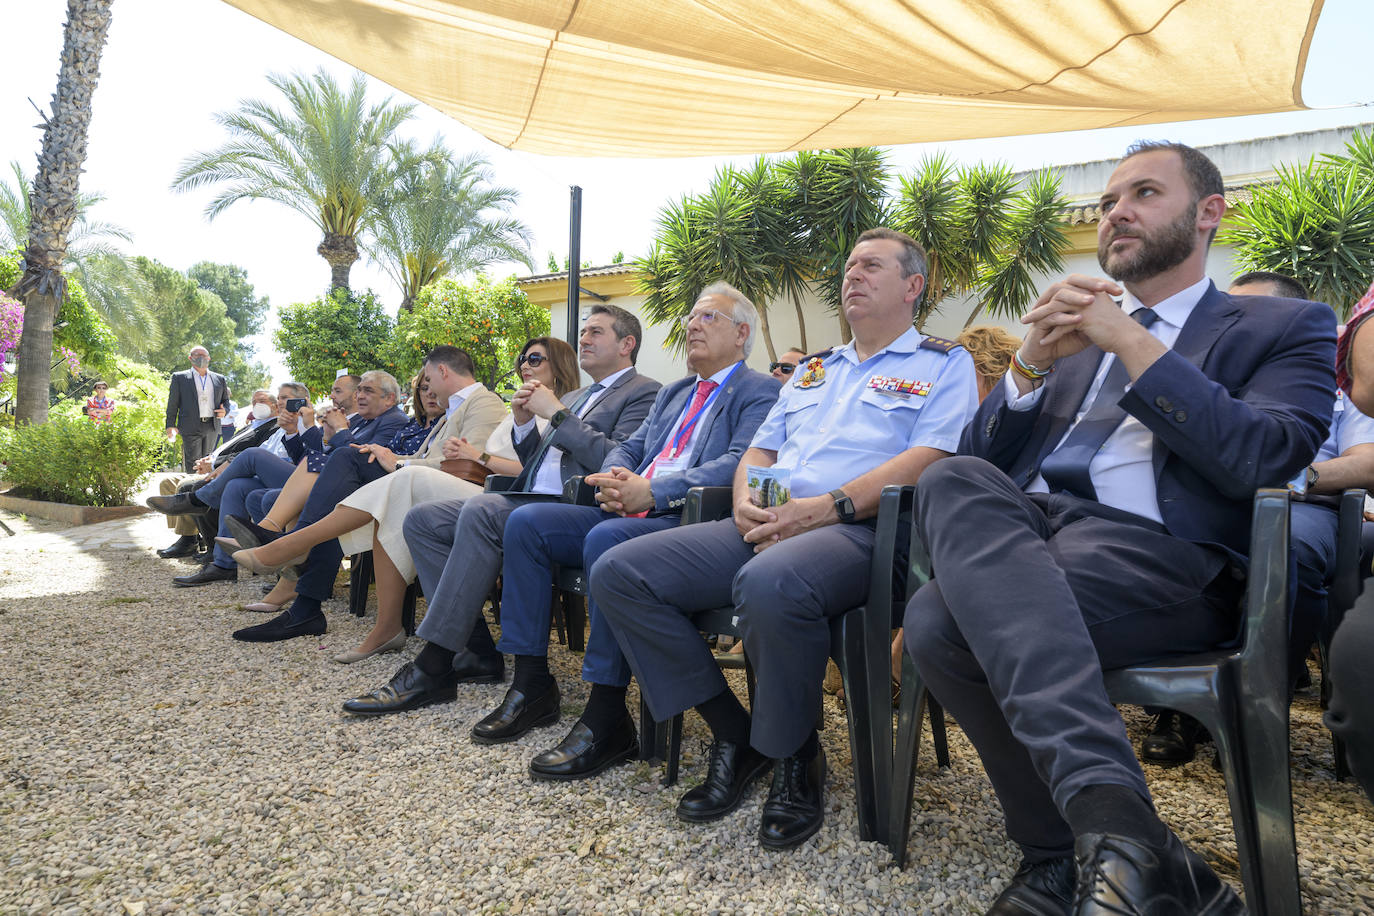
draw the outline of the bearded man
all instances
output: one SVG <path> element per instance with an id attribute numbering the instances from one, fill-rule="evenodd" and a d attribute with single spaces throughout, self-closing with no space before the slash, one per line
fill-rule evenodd
<path id="1" fill-rule="evenodd" d="M 1332 411 L 1334 314 L 1324 305 L 1289 299 L 1239 300 L 1217 290 L 1204 274 L 1206 254 L 1226 207 L 1220 173 L 1202 153 L 1180 144 L 1135 144 L 1113 173 L 1101 200 L 1098 261 L 1111 279 L 1074 275 L 1048 288 L 1022 321 L 1030 327 L 1010 370 L 963 432 L 958 455 L 930 466 L 918 481 L 918 523 L 938 578 L 918 590 L 905 615 L 905 641 L 927 685 L 975 745 L 1003 806 L 1008 834 L 1023 849 L 1023 862 L 991 914 L 1243 913 L 1238 896 L 1159 819 L 1120 716 L 1109 700 L 1101 671 L 1232 644 L 1237 639 L 1254 491 L 1283 485 L 1312 461 L 1327 433 Z"/>

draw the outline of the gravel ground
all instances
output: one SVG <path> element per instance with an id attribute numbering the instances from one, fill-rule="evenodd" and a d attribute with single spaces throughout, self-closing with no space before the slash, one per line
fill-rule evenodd
<path id="1" fill-rule="evenodd" d="M 939 773 L 924 755 L 919 771 L 909 865 L 898 872 L 880 844 L 858 842 L 844 714 L 829 699 L 823 739 L 830 763 L 825 827 L 815 839 L 789 854 L 763 853 L 754 838 L 764 789 L 756 789 L 738 813 L 712 825 L 686 826 L 672 814 L 682 787 L 661 788 L 659 769 L 636 763 L 575 784 L 532 783 L 524 770 L 533 753 L 556 742 L 586 700 L 576 658 L 555 645 L 550 662 L 564 689 L 564 722 L 507 745 L 480 747 L 470 741 L 467 728 L 500 700 L 502 686 L 464 687 L 457 702 L 375 721 L 342 716 L 339 702 L 385 681 L 403 656 L 389 655 L 345 668 L 328 657 L 357 643 L 371 623 L 348 616 L 342 600 L 328 604 L 329 634 L 267 646 L 234 643 L 230 630 L 263 619 L 236 608 L 261 596 L 257 579 L 180 591 L 169 581 L 189 567 L 151 553 L 171 540 L 163 519 L 154 516 L 71 529 L 0 513 L 15 535 L 0 537 L 0 770 L 0 912 L 33 913 L 429 913 L 982 913 L 1014 869 L 1016 857 L 1001 833 L 1001 815 L 973 752 L 956 727 L 950 730 L 953 767 Z M 1314 700 L 1303 696 L 1294 708 L 1294 792 L 1304 894 L 1309 914 L 1374 912 L 1373 810 L 1356 788 L 1333 781 L 1330 743 Z M 1206 750 L 1188 767 L 1147 772 L 1165 819 L 1235 885 L 1239 878 L 1224 786 Z M 682 779 L 695 783 L 705 756 L 705 729 L 688 716 Z M 1127 714 L 1134 738 L 1146 727 L 1142 715 Z"/>

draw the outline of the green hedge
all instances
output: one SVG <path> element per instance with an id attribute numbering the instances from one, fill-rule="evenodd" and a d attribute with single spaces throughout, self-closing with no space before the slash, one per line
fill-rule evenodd
<path id="1" fill-rule="evenodd" d="M 20 490 L 16 495 L 80 505 L 111 506 L 128 504 L 144 475 L 166 465 L 168 445 L 163 433 L 161 409 L 153 406 L 118 408 L 109 423 L 95 424 L 83 416 L 56 416 L 43 425 L 22 426 L 7 430 L 0 442 L 0 477 Z"/>

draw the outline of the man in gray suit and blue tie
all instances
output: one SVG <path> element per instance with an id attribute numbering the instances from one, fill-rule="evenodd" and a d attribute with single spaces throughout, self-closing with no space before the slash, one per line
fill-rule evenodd
<path id="1" fill-rule="evenodd" d="M 558 498 L 568 477 L 598 471 L 609 452 L 634 434 L 649 413 L 660 386 L 657 381 L 638 375 L 634 367 L 642 336 L 638 319 L 622 308 L 601 304 L 590 307 L 579 338 L 579 365 L 593 380 L 593 385 L 568 393 L 562 402 L 537 380 L 526 383 L 512 398 L 513 440 L 523 468 L 510 491 L 417 505 L 406 515 L 404 531 L 429 608 L 417 633 L 428 642 L 414 661 L 406 664 L 382 688 L 345 702 L 344 711 L 364 715 L 386 714 L 454 699 L 458 683 L 498 683 L 504 676 L 504 664 L 480 612 L 501 571 L 503 534 L 507 518 L 521 503 Z M 548 420 L 548 429 L 541 437 L 536 430 L 536 417 Z"/>
<path id="2" fill-rule="evenodd" d="M 558 720 L 561 693 L 547 666 L 550 617 L 549 587 L 555 564 L 589 569 L 606 549 L 636 536 L 678 527 L 689 487 L 729 485 L 742 454 L 778 397 L 779 382 L 745 366 L 759 321 L 754 305 L 736 289 L 721 281 L 704 289 L 683 322 L 690 375 L 660 390 L 652 412 L 637 433 L 606 456 L 601 472 L 586 479 L 598 488 L 600 508 L 552 503 L 524 505 L 511 514 L 505 529 L 501 650 L 515 657 L 515 679 L 502 704 L 473 728 L 474 741 L 492 743 L 514 740 L 533 727 Z M 625 702 L 631 670 L 593 600 L 589 608 L 590 633 L 584 657 L 583 677 L 593 685 L 587 708 L 561 743 L 530 762 L 531 776 L 543 779 L 574 779 L 592 775 L 638 754 L 638 742 Z"/>

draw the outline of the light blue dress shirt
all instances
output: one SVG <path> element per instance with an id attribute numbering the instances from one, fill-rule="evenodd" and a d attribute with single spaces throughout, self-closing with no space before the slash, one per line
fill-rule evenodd
<path id="1" fill-rule="evenodd" d="M 807 385 L 809 360 L 799 366 L 755 436 L 750 446 L 778 452 L 774 467 L 790 469 L 792 497 L 802 498 L 827 493 L 862 475 L 912 447 L 921 446 L 955 453 L 961 433 L 978 406 L 976 375 L 972 360 L 964 348 L 943 351 L 920 347 L 926 336 L 911 328 L 879 352 L 860 363 L 852 343 L 835 348 L 823 358 L 824 378 Z M 926 393 L 885 391 L 883 379 L 908 382 Z"/>

